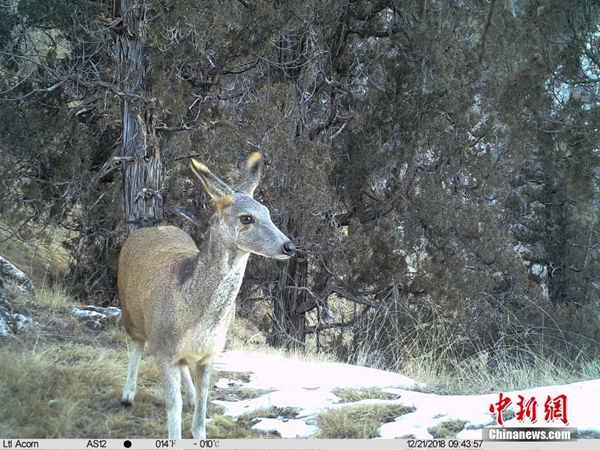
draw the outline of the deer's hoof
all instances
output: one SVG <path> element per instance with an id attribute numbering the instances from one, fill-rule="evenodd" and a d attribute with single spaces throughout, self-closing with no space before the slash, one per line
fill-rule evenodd
<path id="1" fill-rule="evenodd" d="M 128 400 L 122 400 L 120 403 L 121 409 L 126 411 L 131 409 L 133 405 L 133 403 Z"/>

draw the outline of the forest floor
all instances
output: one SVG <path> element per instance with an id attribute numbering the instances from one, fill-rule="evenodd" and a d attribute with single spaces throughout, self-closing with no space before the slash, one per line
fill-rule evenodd
<path id="1" fill-rule="evenodd" d="M 260 351 L 228 350 L 216 359 L 209 412 L 211 419 L 206 432 L 210 438 L 396 438 L 458 438 L 481 439 L 483 427 L 498 426 L 495 408 L 500 400 L 500 392 L 477 395 L 452 395 L 399 374 L 375 369 L 300 357 L 264 349 Z M 157 438 L 166 436 L 166 419 L 163 394 L 154 363 L 150 357 L 144 358 L 141 366 L 136 403 L 131 411 L 121 411 L 119 404 L 128 362 L 127 337 L 119 320 L 95 329 L 75 317 L 69 297 L 61 292 L 47 289 L 34 296 L 26 294 L 14 296 L 12 308 L 33 318 L 38 325 L 2 340 L 0 350 L 0 438 Z M 600 438 L 600 426 L 595 409 L 600 402 L 600 379 L 564 385 L 543 386 L 501 393 L 513 401 L 502 413 L 505 427 L 544 427 L 575 428 L 578 437 Z M 184 436 L 189 435 L 193 411 L 184 406 Z M 524 417 L 518 418 L 520 396 L 531 403 Z"/>

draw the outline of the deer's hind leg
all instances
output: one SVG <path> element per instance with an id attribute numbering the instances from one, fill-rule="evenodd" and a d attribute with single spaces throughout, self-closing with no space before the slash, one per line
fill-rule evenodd
<path id="1" fill-rule="evenodd" d="M 127 409 L 132 406 L 136 391 L 139 368 L 140 363 L 143 353 L 145 342 L 134 340 L 131 342 L 133 343 L 130 355 L 130 360 L 129 362 L 127 379 L 124 387 L 121 402 L 121 407 Z"/>
<path id="2" fill-rule="evenodd" d="M 192 378 L 190 372 L 188 365 L 184 364 L 180 364 L 180 372 L 182 384 L 183 389 L 186 394 L 187 401 L 192 408 L 196 405 L 196 392 Z"/>
<path id="3" fill-rule="evenodd" d="M 159 374 L 163 385 L 166 404 L 168 423 L 168 435 L 169 439 L 181 439 L 181 424 L 182 406 L 180 364 L 164 361 L 155 357 Z"/>

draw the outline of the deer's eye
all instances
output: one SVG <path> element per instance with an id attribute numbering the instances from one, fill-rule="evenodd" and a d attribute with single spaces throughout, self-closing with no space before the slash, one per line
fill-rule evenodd
<path id="1" fill-rule="evenodd" d="M 251 215 L 241 215 L 239 218 L 240 223 L 244 225 L 248 225 L 253 224 L 255 220 L 254 219 Z"/>

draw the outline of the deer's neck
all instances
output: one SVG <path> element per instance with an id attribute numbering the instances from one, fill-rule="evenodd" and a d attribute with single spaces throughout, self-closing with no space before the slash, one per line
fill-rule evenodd
<path id="1" fill-rule="evenodd" d="M 223 242 L 218 233 L 211 232 L 200 249 L 194 280 L 201 285 L 202 292 L 197 293 L 206 299 L 208 309 L 218 317 L 225 316 L 229 311 L 239 291 L 245 271 L 249 253 L 229 248 L 222 243 Z"/>
<path id="2" fill-rule="evenodd" d="M 224 240 L 221 236 L 219 230 L 211 229 L 206 240 L 200 248 L 200 260 L 204 260 L 204 262 L 211 273 L 218 273 L 223 276 L 232 272 L 238 272 L 238 269 L 241 269 L 240 277 L 243 277 L 247 261 L 249 256 L 249 252 L 243 252 L 236 248 L 231 248 L 223 244 Z"/>

